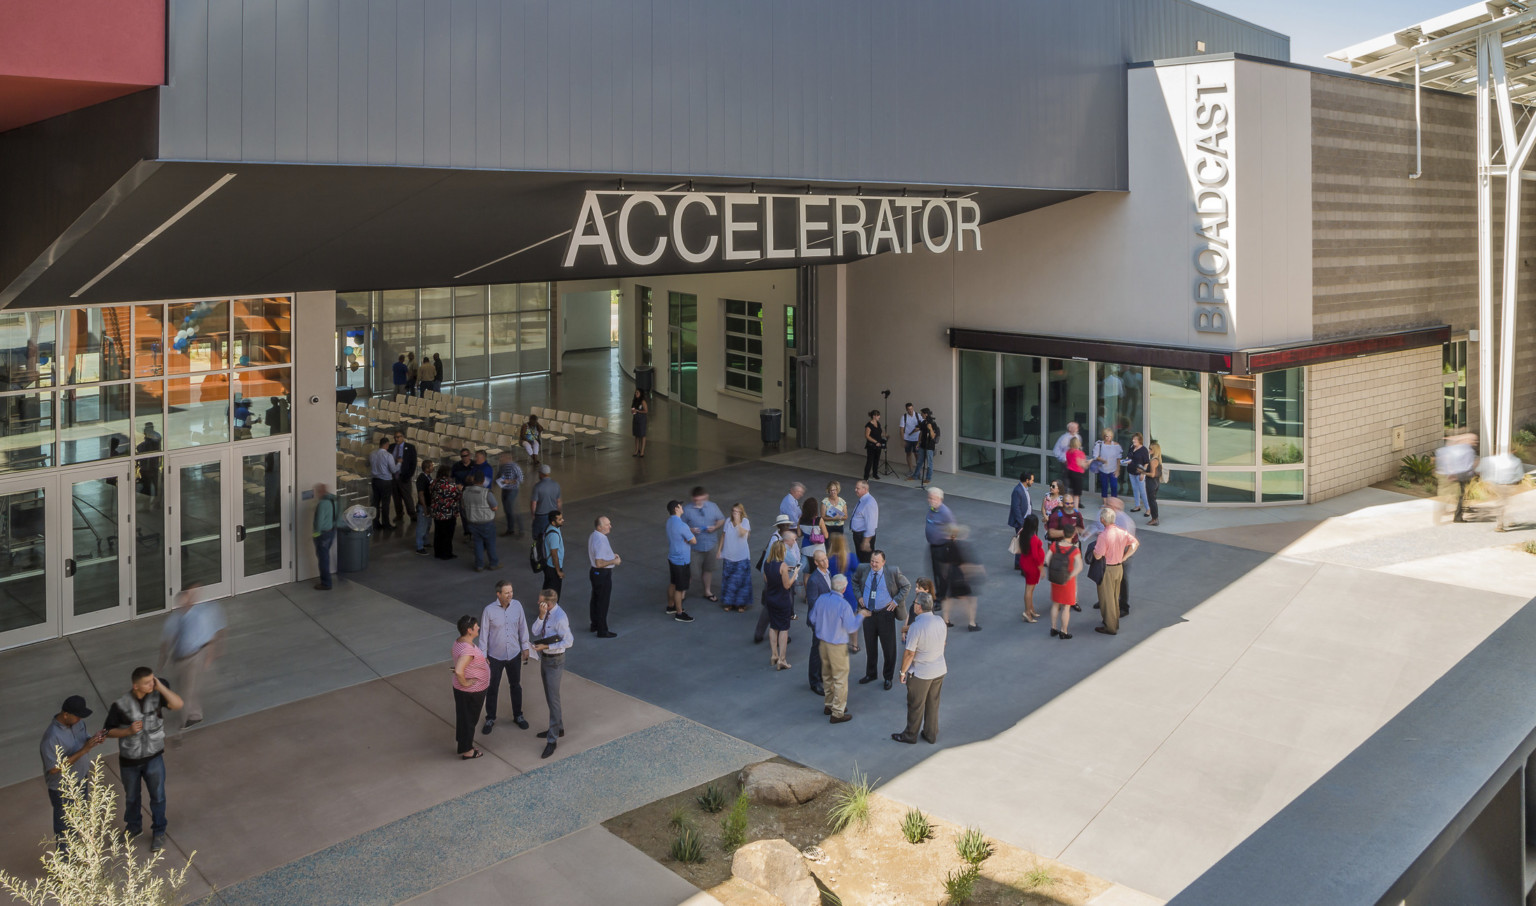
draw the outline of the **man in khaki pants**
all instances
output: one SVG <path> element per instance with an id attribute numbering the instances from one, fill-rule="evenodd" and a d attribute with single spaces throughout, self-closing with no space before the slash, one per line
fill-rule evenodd
<path id="1" fill-rule="evenodd" d="M 1094 558 L 1104 558 L 1105 565 L 1104 575 L 1098 586 L 1098 594 L 1103 625 L 1094 628 L 1096 632 L 1113 635 L 1117 634 L 1120 615 L 1120 593 L 1123 575 L 1123 561 L 1135 553 L 1139 546 L 1137 539 L 1116 524 L 1116 515 L 1113 508 L 1105 506 L 1100 515 L 1100 522 L 1103 527 L 1094 546 Z"/>
<path id="2" fill-rule="evenodd" d="M 808 618 L 819 644 L 825 690 L 824 713 L 830 716 L 830 722 L 835 724 L 849 721 L 852 715 L 846 712 L 849 672 L 848 644 L 850 635 L 858 631 L 864 618 L 871 614 L 867 609 L 853 609 L 843 596 L 848 584 L 846 576 L 840 574 L 832 577 L 831 590 L 824 593 L 813 602 Z"/>
<path id="3" fill-rule="evenodd" d="M 933 600 L 927 592 L 918 592 L 912 606 L 914 617 L 907 631 L 900 680 L 907 689 L 907 724 L 904 732 L 891 734 L 892 740 L 915 745 L 919 735 L 930 744 L 936 744 L 938 732 L 938 714 L 942 685 L 948 668 L 944 659 L 944 649 L 947 638 L 947 628 L 942 618 L 932 613 Z"/>

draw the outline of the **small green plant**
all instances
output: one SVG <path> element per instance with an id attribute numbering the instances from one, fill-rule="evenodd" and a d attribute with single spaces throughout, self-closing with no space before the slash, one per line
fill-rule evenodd
<path id="1" fill-rule="evenodd" d="M 841 786 L 833 795 L 833 805 L 828 814 L 828 823 L 835 834 L 855 824 L 862 826 L 868 825 L 872 787 L 866 774 L 860 771 L 855 764 L 851 781 Z"/>
<path id="2" fill-rule="evenodd" d="M 672 810 L 669 817 L 669 826 L 679 830 L 693 826 L 693 821 L 686 808 L 680 806 Z"/>
<path id="3" fill-rule="evenodd" d="M 918 809 L 912 807 L 904 816 L 901 827 L 904 838 L 910 843 L 919 844 L 932 837 L 934 833 L 930 820 Z"/>
<path id="4" fill-rule="evenodd" d="M 1521 548 L 1525 553 L 1536 555 L 1536 541 L 1528 541 L 1521 544 Z"/>
<path id="5" fill-rule="evenodd" d="M 1024 875 L 1021 882 L 1025 890 L 1032 890 L 1053 885 L 1055 883 L 1055 879 L 1046 868 L 1037 866 Z"/>
<path id="6" fill-rule="evenodd" d="M 992 845 L 988 842 L 980 829 L 975 827 L 969 827 L 956 837 L 956 849 L 959 856 L 968 863 L 974 866 L 979 865 L 992 855 L 994 851 Z"/>
<path id="7" fill-rule="evenodd" d="M 697 831 L 690 825 L 680 829 L 669 850 L 670 856 L 679 863 L 692 864 L 700 863 L 704 861 L 702 840 Z"/>
<path id="8" fill-rule="evenodd" d="M 747 837 L 749 798 L 743 791 L 737 798 L 722 821 L 722 847 L 728 851 L 733 851 L 745 843 Z"/>
<path id="9" fill-rule="evenodd" d="M 1433 456 L 1429 454 L 1410 454 L 1403 457 L 1401 461 L 1399 474 L 1403 479 L 1420 484 L 1429 484 L 1435 480 L 1435 462 Z"/>
<path id="10" fill-rule="evenodd" d="M 726 805 L 726 795 L 716 785 L 710 784 L 703 793 L 697 797 L 697 802 L 700 808 L 707 813 L 714 814 L 723 810 Z"/>
<path id="11" fill-rule="evenodd" d="M 1264 464 L 1290 464 L 1303 462 L 1303 453 L 1301 447 L 1294 443 L 1286 443 L 1266 445 L 1263 450 L 1262 456 Z"/>
<path id="12" fill-rule="evenodd" d="M 976 882 L 979 878 L 979 868 L 974 864 L 962 869 L 952 870 L 943 881 L 947 902 L 955 906 L 966 903 L 974 896 Z"/>

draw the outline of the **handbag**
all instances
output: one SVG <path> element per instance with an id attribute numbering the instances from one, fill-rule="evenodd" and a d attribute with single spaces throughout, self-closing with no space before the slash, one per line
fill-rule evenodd
<path id="1" fill-rule="evenodd" d="M 1018 533 L 1011 537 L 1008 546 L 1008 551 L 1011 555 L 1018 556 L 1021 552 L 1020 542 Z"/>
<path id="2" fill-rule="evenodd" d="M 1102 583 L 1106 568 L 1106 560 L 1102 557 L 1094 557 L 1091 561 L 1087 574 L 1089 579 L 1096 584 Z"/>

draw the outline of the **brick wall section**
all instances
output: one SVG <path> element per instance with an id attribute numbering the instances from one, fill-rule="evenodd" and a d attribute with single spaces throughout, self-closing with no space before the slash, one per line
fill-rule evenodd
<path id="1" fill-rule="evenodd" d="M 1433 452 L 1442 436 L 1441 348 L 1434 347 L 1308 367 L 1306 392 L 1307 426 L 1307 474 L 1309 502 L 1317 502 L 1396 476 L 1401 458 L 1406 454 Z M 1406 446 L 1401 452 L 1392 450 L 1392 428 L 1403 426 Z"/>

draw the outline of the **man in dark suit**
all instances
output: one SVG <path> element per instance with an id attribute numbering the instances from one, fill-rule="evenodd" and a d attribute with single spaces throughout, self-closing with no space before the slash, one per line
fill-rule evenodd
<path id="1" fill-rule="evenodd" d="M 858 566 L 852 583 L 861 606 L 872 613 L 863 624 L 866 656 L 866 671 L 859 684 L 876 681 L 877 647 L 883 649 L 882 674 L 886 691 L 892 688 L 897 658 L 897 624 L 906 622 L 906 603 L 911 590 L 911 582 L 893 565 L 888 565 L 883 551 L 877 550 L 870 555 L 869 562 Z"/>
<path id="2" fill-rule="evenodd" d="M 399 466 L 398 474 L 395 480 L 394 495 L 395 505 L 406 515 L 397 521 L 407 517 L 414 522 L 416 518 L 416 507 L 414 497 L 414 478 L 417 466 L 417 448 L 407 441 L 404 432 L 397 430 L 394 435 L 394 443 L 390 451 Z"/>
<path id="3" fill-rule="evenodd" d="M 814 554 L 813 567 L 805 581 L 806 602 L 814 602 L 831 591 L 832 576 L 829 570 L 829 562 L 824 550 L 819 550 Z M 819 644 L 812 626 L 812 646 L 808 663 L 808 677 L 811 690 L 819 695 L 825 695 Z M 808 612 L 807 619 L 809 625 L 810 618 Z"/>

